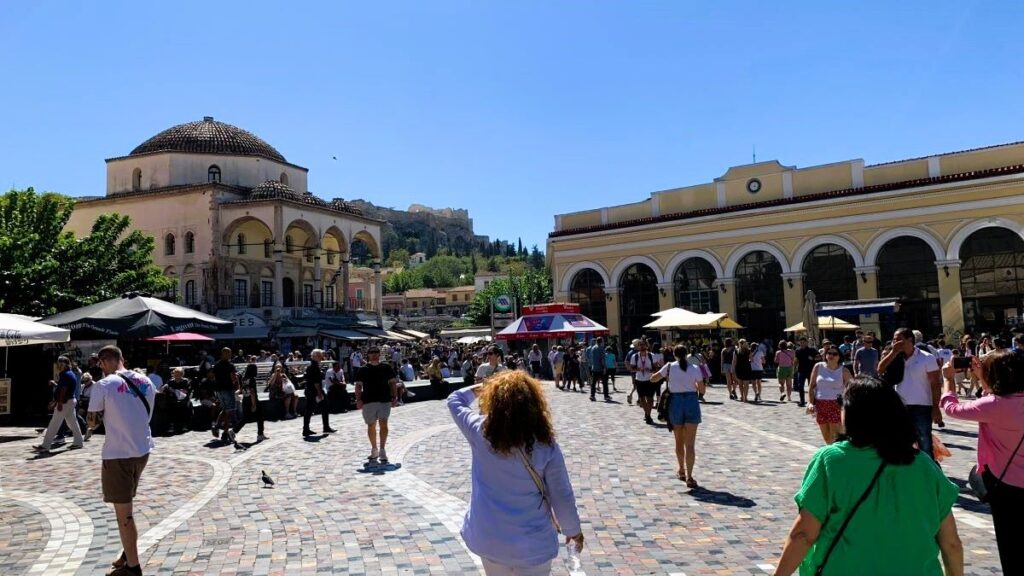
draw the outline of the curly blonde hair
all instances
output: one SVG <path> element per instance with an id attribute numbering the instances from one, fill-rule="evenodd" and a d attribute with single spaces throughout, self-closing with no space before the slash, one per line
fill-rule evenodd
<path id="1" fill-rule="evenodd" d="M 489 379 L 480 394 L 479 401 L 481 411 L 487 415 L 481 431 L 495 452 L 506 455 L 520 447 L 530 454 L 535 443 L 554 444 L 555 434 L 547 401 L 540 383 L 525 372 L 514 370 L 499 373 Z"/>

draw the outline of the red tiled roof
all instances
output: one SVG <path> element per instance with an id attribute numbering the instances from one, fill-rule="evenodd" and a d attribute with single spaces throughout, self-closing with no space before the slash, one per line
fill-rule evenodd
<path id="1" fill-rule="evenodd" d="M 835 190 L 789 198 L 783 198 L 759 202 L 754 202 L 732 206 L 666 214 L 654 217 L 641 218 L 611 223 L 557 230 L 549 233 L 549 238 L 554 238 L 586 233 L 626 228 L 650 224 L 732 213 L 758 208 L 799 204 L 834 198 L 863 196 L 875 193 L 937 184 L 961 182 L 1000 176 L 1024 173 L 1024 164 L 1008 166 L 928 178 L 882 184 L 857 188 L 850 188 Z"/>

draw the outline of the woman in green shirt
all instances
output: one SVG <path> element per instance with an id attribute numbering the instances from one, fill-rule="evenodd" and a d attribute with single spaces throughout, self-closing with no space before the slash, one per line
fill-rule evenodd
<path id="1" fill-rule="evenodd" d="M 958 576 L 963 575 L 963 552 L 951 508 L 958 495 L 958 487 L 947 479 L 931 459 L 916 449 L 917 435 L 908 411 L 895 390 L 870 377 L 854 378 L 844 393 L 842 419 L 847 433 L 840 440 L 817 451 L 807 467 L 801 489 L 794 497 L 800 512 L 788 536 L 775 575 L 790 575 L 798 568 L 801 575 L 940 575 Z M 837 535 L 848 519 L 847 525 L 837 540 Z"/>

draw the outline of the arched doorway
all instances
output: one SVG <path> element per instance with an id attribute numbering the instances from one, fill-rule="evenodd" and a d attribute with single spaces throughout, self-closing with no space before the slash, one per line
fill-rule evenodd
<path id="1" fill-rule="evenodd" d="M 858 297 L 854 259 L 846 249 L 836 244 L 821 244 L 813 249 L 804 259 L 801 269 L 804 275 L 804 289 L 813 291 L 818 302 L 825 302 L 854 300 Z M 843 317 L 855 323 L 858 319 L 856 314 Z"/>
<path id="2" fill-rule="evenodd" d="M 714 285 L 717 278 L 714 268 L 708 261 L 701 258 L 689 258 L 681 263 L 676 269 L 673 279 L 674 301 L 676 306 L 699 313 L 719 311 L 719 300 L 718 292 Z"/>
<path id="3" fill-rule="evenodd" d="M 295 282 L 289 277 L 284 277 L 282 281 L 282 287 L 283 307 L 295 307 Z"/>
<path id="4" fill-rule="evenodd" d="M 646 334 L 643 326 L 653 321 L 652 314 L 659 311 L 659 299 L 657 283 L 657 277 L 652 269 L 644 264 L 637 263 L 629 266 L 619 279 L 619 286 L 621 290 L 620 317 L 621 326 L 620 335 L 620 345 L 626 350 L 632 340 Z"/>
<path id="5" fill-rule="evenodd" d="M 607 308 L 604 283 L 599 273 L 592 269 L 588 268 L 580 271 L 574 275 L 569 292 L 569 302 L 580 304 L 580 313 L 601 324 L 607 326 Z"/>
<path id="6" fill-rule="evenodd" d="M 744 256 L 737 265 L 734 275 L 736 279 L 736 289 L 737 321 L 743 326 L 748 340 L 759 342 L 766 337 L 775 340 L 782 335 L 785 325 L 785 308 L 781 264 L 773 255 L 765 251 L 753 251 Z"/>
<path id="7" fill-rule="evenodd" d="M 877 257 L 878 275 L 878 293 L 880 298 L 899 298 L 899 311 L 893 314 L 882 314 L 880 320 L 883 338 L 889 338 L 897 328 L 906 327 L 922 331 L 926 338 L 934 337 L 942 331 L 938 283 L 935 263 L 935 252 L 927 243 L 917 237 L 901 236 L 890 240 L 883 245 Z"/>
<path id="8" fill-rule="evenodd" d="M 1024 311 L 1024 240 L 1014 231 L 998 227 L 989 227 L 977 231 L 970 235 L 961 247 L 959 257 L 961 261 L 961 291 L 963 300 L 965 327 L 968 332 L 998 332 L 1015 329 L 1021 324 L 1021 315 Z"/>

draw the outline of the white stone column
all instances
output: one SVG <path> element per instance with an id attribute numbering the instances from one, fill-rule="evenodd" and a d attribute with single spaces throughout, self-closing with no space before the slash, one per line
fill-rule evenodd
<path id="1" fill-rule="evenodd" d="M 342 279 L 342 294 L 341 299 L 343 311 L 348 311 L 349 307 L 348 297 L 349 291 L 349 261 L 346 253 L 346 257 L 341 261 Z"/>
<path id="2" fill-rule="evenodd" d="M 381 265 L 378 261 L 373 264 L 374 278 L 374 308 L 378 317 L 378 324 L 382 329 L 383 325 L 382 302 L 382 286 Z"/>
<path id="3" fill-rule="evenodd" d="M 319 244 L 314 249 L 314 281 L 313 304 L 315 308 L 323 308 L 323 290 L 321 274 L 321 248 Z"/>

